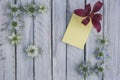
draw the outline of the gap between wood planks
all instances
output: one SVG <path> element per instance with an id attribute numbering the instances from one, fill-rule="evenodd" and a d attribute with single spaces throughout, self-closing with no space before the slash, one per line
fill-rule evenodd
<path id="1" fill-rule="evenodd" d="M 84 51 L 84 61 L 86 61 L 86 44 L 85 42 Z M 84 8 L 86 5 L 86 0 L 84 0 Z M 84 80 L 86 80 L 86 77 L 84 77 Z"/>
<path id="2" fill-rule="evenodd" d="M 15 45 L 15 80 L 17 80 L 17 45 Z M 17 4 L 17 0 L 14 0 L 14 4 Z M 15 34 L 17 34 L 17 31 L 15 29 Z"/>

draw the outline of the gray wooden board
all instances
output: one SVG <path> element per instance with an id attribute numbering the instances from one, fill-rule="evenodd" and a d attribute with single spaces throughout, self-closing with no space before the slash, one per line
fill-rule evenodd
<path id="1" fill-rule="evenodd" d="M 115 1 L 115 2 L 111 0 L 109 1 L 105 0 L 104 3 L 105 7 L 104 8 L 105 11 L 104 16 L 105 17 L 104 20 L 105 25 L 104 23 L 105 28 L 104 33 L 105 31 L 105 37 L 107 37 L 110 41 L 109 53 L 111 57 L 111 58 L 108 63 L 108 68 L 105 72 L 105 79 L 103 80 L 119 80 L 120 78 L 120 56 L 119 52 L 120 54 L 120 48 L 119 50 L 120 46 L 120 34 L 119 36 L 120 30 L 119 32 L 120 28 L 119 26 L 120 24 L 120 19 L 119 21 L 120 15 L 119 16 L 120 12 L 119 7 L 120 1 L 118 0 Z"/>
<path id="2" fill-rule="evenodd" d="M 7 30 L 2 30 L 7 26 L 2 24 L 5 22 L 8 22 L 8 17 L 3 14 L 5 13 L 2 13 L 6 10 L 4 8 L 8 1 L 6 0 L 0 0 L 0 11 L 1 9 L 0 16 L 0 80 L 16 80 L 14 79 L 21 80 L 84 80 L 75 70 L 76 66 L 82 61 L 84 60 L 84 50 L 79 49 L 69 45 L 67 45 L 61 41 L 70 19 L 72 15 L 74 9 L 80 8 L 84 8 L 84 5 L 85 1 L 83 0 L 34 0 L 37 5 L 38 4 L 43 4 L 48 7 L 48 11 L 46 13 L 37 15 L 34 20 L 34 25 L 32 17 L 24 14 L 22 17 L 24 21 L 25 26 L 24 24 L 23 30 L 22 30 L 18 32 L 22 34 L 23 38 L 22 42 L 17 47 L 17 52 L 15 52 L 15 47 L 10 44 L 8 40 L 8 36 L 11 32 Z M 100 11 L 103 15 L 102 28 L 100 35 L 104 35 L 106 37 L 110 40 L 110 46 L 109 50 L 108 50 L 111 57 L 111 58 L 108 63 L 108 68 L 105 72 L 104 80 L 119 80 L 120 76 L 120 67 L 119 60 L 120 62 L 119 56 L 120 58 L 119 51 L 120 46 L 119 27 L 120 23 L 119 17 L 120 19 L 119 13 L 120 15 L 119 7 L 120 1 L 118 0 L 115 1 L 111 0 L 100 0 L 104 2 L 104 8 Z M 86 57 L 87 61 L 91 61 L 93 65 L 94 63 L 95 65 L 95 61 L 93 53 L 96 46 L 95 38 L 96 40 L 98 34 L 94 28 L 91 32 L 87 42 L 86 49 Z M 27 56 L 25 50 L 29 45 L 33 43 L 33 41 L 35 41 L 34 43 L 43 50 L 41 55 L 38 55 L 33 61 L 33 58 Z M 33 0 L 17 0 L 17 3 L 22 3 L 22 5 L 24 5 L 28 3 L 31 3 Z M 99 79 L 95 74 L 90 77 L 87 78 L 87 80 L 99 80 Z M 87 3 L 91 3 L 92 7 L 97 0 L 86 0 Z M 13 3 L 15 1 L 13 0 L 9 0 L 9 2 Z M 33 27 L 34 29 L 34 33 L 33 32 Z M 33 35 L 34 35 L 34 39 L 33 40 Z"/>
<path id="3" fill-rule="evenodd" d="M 62 42 L 61 41 L 65 31 L 66 27 L 66 0 L 53 0 L 53 6 L 52 4 L 53 9 L 52 12 L 53 10 L 52 14 L 53 12 L 52 17 L 53 21 L 52 22 L 53 26 L 52 27 L 53 31 L 52 29 L 53 33 L 52 31 L 53 39 L 53 80 L 66 80 L 67 76 L 66 75 L 66 64 L 67 66 L 66 61 L 66 44 L 65 44 Z"/>
<path id="4" fill-rule="evenodd" d="M 21 17 L 24 22 L 24 29 L 19 32 L 20 33 L 22 34 L 22 40 L 21 44 L 17 46 L 17 80 L 33 80 L 33 60 L 30 56 L 29 58 L 26 52 L 26 49 L 29 45 L 33 43 L 33 39 L 32 34 L 33 36 L 32 27 L 33 27 L 32 24 L 32 20 L 31 16 L 25 14 L 24 13 L 22 17 Z M 17 4 L 22 3 L 22 6 L 25 6 L 27 3 L 31 3 L 33 1 L 31 0 L 17 0 Z"/>
<path id="5" fill-rule="evenodd" d="M 67 46 L 67 80 L 81 80 L 79 79 L 83 80 L 85 78 L 83 78 L 76 72 L 76 68 L 82 60 L 83 62 L 84 60 L 84 50 L 81 50 L 72 46 L 68 45 Z M 74 10 L 80 8 L 84 8 L 84 0 L 73 0 L 75 1 L 71 0 L 68 0 L 67 3 L 67 22 L 69 22 Z"/>
<path id="6" fill-rule="evenodd" d="M 86 59 L 88 62 L 89 60 L 93 67 L 95 65 L 97 61 L 94 54 L 96 53 L 94 53 L 96 48 L 97 46 L 98 48 L 97 40 L 96 42 L 97 38 L 102 37 L 103 37 L 103 30 L 104 26 L 103 25 L 103 21 L 101 21 L 101 31 L 99 34 L 94 27 L 92 29 L 87 42 L 86 47 Z M 97 76 L 94 72 L 91 77 L 90 75 L 87 79 L 87 80 L 91 80 L 95 79 L 96 80 L 100 80 L 100 76 L 99 78 L 98 75 Z M 101 0 L 87 0 L 86 3 L 89 4 L 90 3 L 91 4 L 91 8 L 93 8 L 94 4 L 98 1 L 104 2 Z M 102 9 L 98 12 L 101 13 L 103 16 L 103 6 Z"/>
<path id="7" fill-rule="evenodd" d="M 34 30 L 35 34 L 35 43 L 38 47 L 42 49 L 42 53 L 37 57 L 35 59 L 35 66 L 34 64 L 35 68 L 35 79 L 38 80 L 50 80 L 52 79 L 51 75 L 52 77 L 51 66 L 51 0 L 35 0 L 36 5 L 37 4 L 46 6 L 48 8 L 47 12 L 42 14 L 43 13 L 38 14 L 35 18 L 35 26 L 34 28 L 35 32 Z"/>
<path id="8" fill-rule="evenodd" d="M 10 27 L 4 23 L 8 23 L 9 19 L 8 21 L 7 15 L 5 15 L 6 9 L 6 4 L 7 2 L 8 4 L 8 0 L 4 1 L 6 0 L 0 0 L 0 11 L 1 9 L 0 16 L 0 23 L 1 21 L 0 26 L 0 80 L 15 80 L 15 53 L 14 46 L 10 45 L 9 40 L 8 42 L 8 37 L 10 34 L 11 33 L 7 30 L 8 28 L 6 27 Z M 9 2 L 12 3 L 12 1 L 10 0 Z"/>

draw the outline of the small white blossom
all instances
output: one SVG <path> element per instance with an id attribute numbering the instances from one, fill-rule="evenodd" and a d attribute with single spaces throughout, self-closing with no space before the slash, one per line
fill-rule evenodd
<path id="1" fill-rule="evenodd" d="M 108 47 L 110 42 L 108 42 L 110 41 L 105 38 L 99 37 L 101 38 L 98 38 L 97 42 L 99 47 L 97 48 L 95 52 L 95 56 L 97 60 L 97 62 L 94 68 L 95 73 L 102 79 L 104 73 L 106 69 L 108 64 L 106 63 L 107 61 L 110 57 L 108 53 Z"/>
<path id="2" fill-rule="evenodd" d="M 30 4 L 24 7 L 24 8 L 28 15 L 32 16 L 33 14 L 35 16 L 37 13 L 37 5 L 33 4 Z"/>
<path id="3" fill-rule="evenodd" d="M 39 8 L 38 12 L 43 13 L 44 13 L 48 10 L 47 9 L 44 5 L 40 5 Z"/>
<path id="4" fill-rule="evenodd" d="M 12 45 L 17 45 L 19 42 L 20 44 L 20 42 L 22 38 L 20 35 L 16 35 L 15 33 L 11 33 L 13 34 L 8 37 L 10 40 Z"/>
<path id="5" fill-rule="evenodd" d="M 97 63 L 95 67 L 95 71 L 97 75 L 101 78 L 102 78 L 102 75 L 103 77 L 105 66 L 103 65 L 105 64 Z"/>
<path id="6" fill-rule="evenodd" d="M 16 4 L 8 4 L 8 8 L 6 13 L 10 15 L 11 16 L 17 16 L 21 14 L 20 6 Z"/>
<path id="7" fill-rule="evenodd" d="M 88 77 L 92 72 L 92 68 L 90 63 L 88 62 L 81 62 L 77 69 L 77 71 L 80 75 Z"/>
<path id="8" fill-rule="evenodd" d="M 100 39 L 99 37 L 97 41 L 100 46 L 108 46 L 109 44 L 109 40 L 105 38 L 100 37 Z"/>
<path id="9" fill-rule="evenodd" d="M 102 63 L 103 62 L 105 62 L 110 59 L 110 55 L 108 53 L 104 48 L 105 47 L 99 47 L 101 48 L 97 48 L 95 54 L 95 56 L 97 60 L 98 61 Z"/>
<path id="10" fill-rule="evenodd" d="M 35 45 L 31 45 L 27 47 L 29 48 L 26 49 L 26 51 L 28 55 L 29 56 L 34 57 L 38 55 L 39 51 L 38 47 L 35 46 Z"/>
<path id="11" fill-rule="evenodd" d="M 10 29 L 14 29 L 19 30 L 23 25 L 21 21 L 17 19 L 13 19 L 12 21 L 11 19 L 9 24 L 11 25 L 7 28 Z"/>

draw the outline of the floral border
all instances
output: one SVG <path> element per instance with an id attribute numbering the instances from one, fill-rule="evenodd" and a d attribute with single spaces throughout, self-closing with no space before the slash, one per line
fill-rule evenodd
<path id="1" fill-rule="evenodd" d="M 21 33 L 18 32 L 22 29 L 20 28 L 23 28 L 24 24 L 22 20 L 22 16 L 24 15 L 35 16 L 37 16 L 40 12 L 41 14 L 47 12 L 47 7 L 43 5 L 37 5 L 32 3 L 28 4 L 27 4 L 24 6 L 23 6 L 16 4 L 12 4 L 8 3 L 7 8 L 7 9 L 6 13 L 9 18 L 8 27 L 9 32 L 10 30 L 10 35 L 8 37 L 10 41 L 10 43 L 14 46 L 18 45 L 18 43 L 19 45 L 22 39 Z M 41 50 L 42 49 L 39 49 L 36 45 L 32 44 L 33 45 L 29 45 L 27 49 L 26 50 L 26 51 L 28 55 L 29 56 L 34 57 L 38 55 L 39 52 L 40 54 Z"/>

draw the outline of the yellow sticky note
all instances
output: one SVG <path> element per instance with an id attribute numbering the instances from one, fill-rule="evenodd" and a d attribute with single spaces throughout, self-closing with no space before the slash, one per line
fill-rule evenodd
<path id="1" fill-rule="evenodd" d="M 91 32 L 92 27 L 92 23 L 90 21 L 89 24 L 85 25 L 84 25 L 80 22 L 84 19 L 82 17 L 78 16 L 75 14 L 73 14 L 69 24 L 65 33 L 62 41 L 71 45 L 78 48 L 83 49 L 84 49 L 84 46 L 86 42 L 90 32 Z"/>

